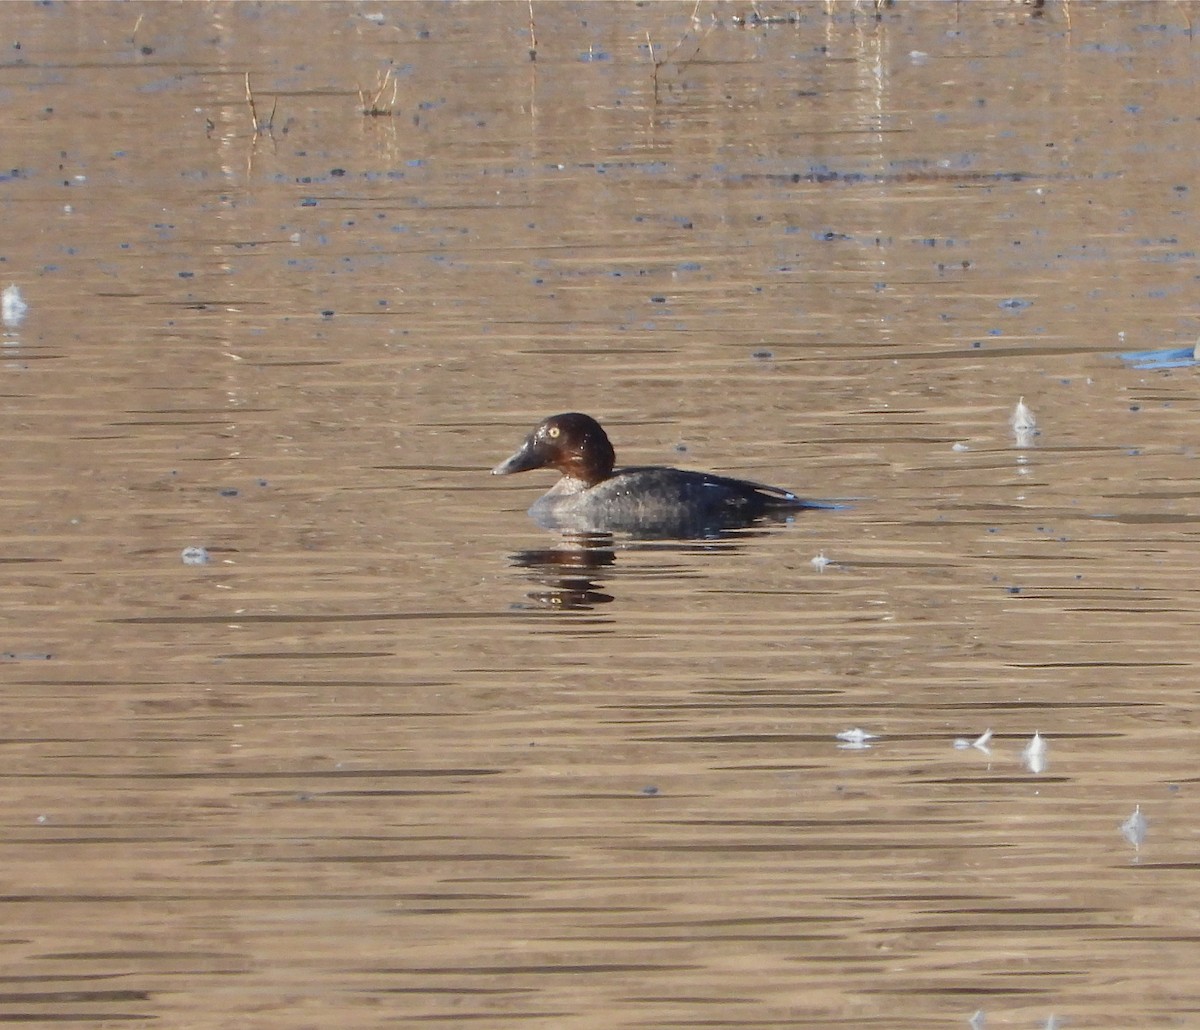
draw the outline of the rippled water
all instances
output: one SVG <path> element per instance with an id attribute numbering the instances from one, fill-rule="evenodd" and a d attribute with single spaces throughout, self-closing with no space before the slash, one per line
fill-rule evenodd
<path id="1" fill-rule="evenodd" d="M 1196 343 L 1196 45 L 1190 4 L 956 4 L 838 5 L 538 4 L 475 5 L 14 5 L 5 10 L 2 286 L 9 287 L 0 351 L 5 537 L 0 549 L 4 1022 L 181 1026 L 875 1026 L 1184 1027 L 1198 1024 L 1197 535 L 1195 367 L 1130 367 L 1119 353 L 1184 350 Z M 704 541 L 557 538 L 524 515 L 552 475 L 488 476 L 538 418 L 559 410 L 587 410 L 607 425 L 621 459 L 738 474 L 848 505 Z M 1038 428 L 1019 439 L 1009 420 L 1022 397 Z"/>

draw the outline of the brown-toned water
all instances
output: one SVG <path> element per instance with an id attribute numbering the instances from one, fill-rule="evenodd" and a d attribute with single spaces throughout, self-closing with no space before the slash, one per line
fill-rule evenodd
<path id="1" fill-rule="evenodd" d="M 1197 9 L 1191 4 L 941 4 L 768 6 L 541 4 L 527 5 L 12 5 L 4 8 L 0 276 L 29 306 L 0 339 L 4 538 L 0 548 L 0 799 L 4 970 L 0 1021 L 115 1026 L 866 1027 L 1005 1026 L 1182 1027 L 1199 1025 L 1200 808 L 1197 799 L 1197 369 L 1131 369 L 1118 352 L 1191 346 L 1197 335 Z M 552 477 L 486 475 L 543 414 L 576 408 L 604 420 L 624 461 L 717 469 L 849 504 L 720 540 L 582 546 L 541 532 L 523 513 Z M 1019 448 L 1008 418 L 1023 395 L 1041 431 Z M 1039 774 L 1021 755 L 1036 731 L 1049 743 Z M 855 727 L 877 736 L 856 749 L 836 737 Z M 208 548 L 208 565 L 184 564 L 188 546 Z M 954 747 L 992 729 L 990 748 Z"/>

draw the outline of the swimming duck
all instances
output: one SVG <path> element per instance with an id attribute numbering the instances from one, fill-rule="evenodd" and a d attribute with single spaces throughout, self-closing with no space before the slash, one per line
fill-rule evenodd
<path id="1" fill-rule="evenodd" d="M 492 469 L 492 475 L 504 475 L 546 467 L 560 471 L 560 480 L 528 510 L 532 518 L 546 528 L 583 532 L 625 532 L 647 537 L 707 537 L 724 529 L 744 527 L 764 517 L 784 519 L 799 510 L 826 507 L 830 505 L 804 500 L 787 490 L 717 474 L 656 466 L 642 466 L 614 469 L 615 453 L 607 434 L 596 420 L 583 413 L 571 412 L 548 416 L 535 427 L 515 453 Z"/>

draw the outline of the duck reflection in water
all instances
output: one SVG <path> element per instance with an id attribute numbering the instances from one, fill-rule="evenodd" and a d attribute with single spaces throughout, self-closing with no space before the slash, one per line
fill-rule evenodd
<path id="1" fill-rule="evenodd" d="M 584 611 L 612 603 L 616 598 L 611 590 L 618 577 L 686 578 L 696 573 L 694 564 L 681 562 L 671 565 L 657 561 L 650 567 L 636 564 L 623 570 L 617 568 L 617 551 L 630 555 L 634 552 L 687 556 L 736 553 L 740 549 L 735 540 L 748 536 L 762 535 L 762 530 L 734 530 L 712 535 L 702 540 L 664 541 L 617 541 L 611 533 L 562 532 L 559 547 L 519 551 L 509 557 L 513 565 L 526 571 L 541 587 L 525 595 L 537 610 Z"/>
<path id="2" fill-rule="evenodd" d="M 573 412 L 550 416 L 536 426 L 514 454 L 491 470 L 495 476 L 549 467 L 561 473 L 559 481 L 528 510 L 531 517 L 544 528 L 579 533 L 623 533 L 638 539 L 685 539 L 708 538 L 762 521 L 789 522 L 799 511 L 837 506 L 803 499 L 784 489 L 716 474 L 656 466 L 642 466 L 614 469 L 615 453 L 608 436 L 596 420 L 582 413 Z"/>
<path id="3" fill-rule="evenodd" d="M 616 562 L 615 543 L 611 534 L 581 534 L 565 533 L 560 548 L 524 550 L 513 554 L 510 559 L 515 567 L 529 570 L 532 578 L 543 584 L 543 588 L 530 593 L 526 596 L 540 609 L 580 611 L 611 603 L 616 598 L 604 589 L 602 571 L 613 567 Z"/>

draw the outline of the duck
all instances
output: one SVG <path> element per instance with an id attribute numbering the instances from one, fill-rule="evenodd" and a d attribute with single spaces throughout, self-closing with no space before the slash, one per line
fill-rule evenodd
<path id="1" fill-rule="evenodd" d="M 717 535 L 729 529 L 745 528 L 765 518 L 785 522 L 801 510 L 832 507 L 827 503 L 804 500 L 789 490 L 714 473 L 659 466 L 615 467 L 615 449 L 598 420 L 577 411 L 551 415 L 537 424 L 514 453 L 490 470 L 498 476 L 551 467 L 561 474 L 559 481 L 530 507 L 529 514 L 543 528 L 581 533 L 625 533 L 643 537 L 695 538 Z"/>

